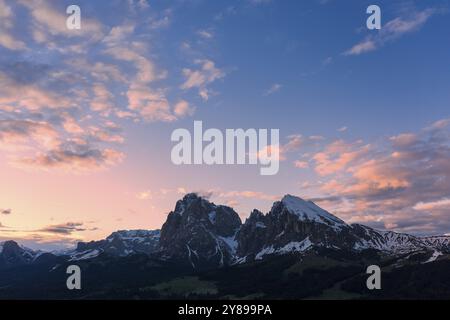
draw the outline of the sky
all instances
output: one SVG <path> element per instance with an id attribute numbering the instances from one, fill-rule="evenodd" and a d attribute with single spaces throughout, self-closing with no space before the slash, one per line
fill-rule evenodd
<path id="1" fill-rule="evenodd" d="M 71 246 L 76 242 L 100 239 L 119 229 L 159 229 L 177 201 L 187 192 L 197 192 L 216 203 L 232 206 L 244 221 L 254 207 L 268 213 L 273 202 L 288 193 L 312 200 L 349 223 L 361 223 L 380 229 L 423 235 L 450 234 L 450 3 L 446 0 L 427 1 L 247 0 L 234 1 L 182 0 L 112 0 L 104 1 L 0 0 L 0 240 L 14 239 L 30 247 L 50 249 Z M 205 128 L 263 128 L 280 130 L 280 169 L 277 175 L 261 176 L 256 165 L 173 165 L 170 156 L 174 143 L 169 139 L 176 128 L 192 129 L 195 120 L 202 121 Z M 74 3 L 81 8 L 81 30 L 71 30 L 66 27 L 66 8 Z M 368 30 L 366 7 L 375 3 L 381 8 L 381 30 Z"/>

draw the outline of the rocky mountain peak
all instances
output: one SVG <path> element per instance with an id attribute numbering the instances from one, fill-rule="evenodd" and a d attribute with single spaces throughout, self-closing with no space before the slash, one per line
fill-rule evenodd
<path id="1" fill-rule="evenodd" d="M 314 202 L 305 200 L 299 197 L 287 194 L 282 198 L 281 203 L 287 211 L 298 216 L 299 219 L 309 221 L 317 222 L 326 224 L 333 227 L 339 227 L 348 226 L 344 221 L 340 219 L 323 209 L 316 205 Z"/>
<path id="2" fill-rule="evenodd" d="M 159 242 L 160 230 L 120 230 L 115 232 L 114 232 L 105 239 L 97 241 L 83 242 L 78 242 L 76 250 L 67 252 L 65 254 L 69 255 L 72 260 L 81 260 L 97 256 L 102 252 L 115 256 L 126 256 L 130 254 L 140 253 L 149 254 L 156 252 L 159 248 Z"/>
<path id="3" fill-rule="evenodd" d="M 234 247 L 234 237 L 241 224 L 240 216 L 231 208 L 226 206 L 216 205 L 206 199 L 192 193 L 187 195 L 177 202 L 174 211 L 170 212 L 161 230 L 160 247 L 165 257 L 187 262 L 194 267 L 202 265 L 215 266 L 227 264 L 233 255 Z"/>
<path id="4" fill-rule="evenodd" d="M 28 248 L 21 246 L 16 242 L 12 240 L 4 242 L 0 244 L 0 266 L 5 266 L 26 264 L 31 262 L 36 257 L 38 253 Z"/>

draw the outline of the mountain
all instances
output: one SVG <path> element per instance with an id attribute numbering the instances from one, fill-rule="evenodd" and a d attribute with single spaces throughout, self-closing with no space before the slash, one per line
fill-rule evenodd
<path id="1" fill-rule="evenodd" d="M 62 257 L 69 261 L 91 260 L 102 254 L 114 257 L 123 257 L 135 254 L 146 254 L 165 261 L 173 261 L 180 265 L 200 270 L 211 269 L 265 259 L 270 256 L 296 253 L 300 254 L 317 249 L 334 249 L 357 254 L 365 250 L 375 250 L 387 255 L 395 256 L 420 251 L 430 252 L 430 259 L 438 258 L 443 253 L 450 253 L 450 236 L 417 237 L 408 234 L 377 230 L 360 224 L 350 225 L 314 203 L 292 195 L 287 195 L 274 203 L 270 211 L 266 214 L 254 209 L 244 223 L 233 209 L 227 206 L 217 205 L 194 193 L 189 193 L 178 201 L 160 230 L 122 230 L 114 232 L 105 239 L 87 242 L 79 242 L 75 249 L 60 252 L 46 253 L 40 260 L 52 261 L 52 255 Z M 41 254 L 20 246 L 13 241 L 7 241 L 0 246 L 0 266 L 11 266 L 31 263 Z"/>
<path id="2" fill-rule="evenodd" d="M 161 256 L 165 259 L 177 260 L 180 263 L 186 264 L 195 268 L 210 268 L 219 267 L 230 264 L 234 258 L 237 245 L 235 236 L 241 225 L 241 221 L 239 216 L 234 210 L 229 207 L 215 204 L 195 194 L 191 193 L 186 195 L 183 199 L 177 202 L 174 211 L 170 212 L 161 230 L 160 247 Z"/>
<path id="3" fill-rule="evenodd" d="M 377 230 L 360 224 L 349 224 L 311 202 L 288 194 L 279 201 L 274 202 L 269 212 L 265 214 L 255 209 L 243 224 L 233 208 L 215 204 L 192 192 L 178 201 L 160 230 L 123 230 L 115 232 L 103 240 L 78 243 L 75 249 L 51 253 L 31 250 L 9 240 L 0 244 L 0 297 L 33 298 L 63 298 L 202 298 L 269 298 L 274 299 L 323 298 L 406 297 L 417 298 L 450 297 L 450 278 L 447 271 L 450 266 L 450 236 L 419 237 L 408 234 Z M 83 269 L 83 281 L 90 290 L 75 293 L 65 290 L 66 267 L 75 263 Z M 383 273 L 383 293 L 368 292 L 365 286 L 366 269 L 369 264 L 380 265 Z"/>
<path id="4" fill-rule="evenodd" d="M 251 259 L 261 260 L 265 255 L 307 251 L 314 246 L 331 247 L 345 249 L 351 249 L 357 239 L 352 232 L 352 227 L 348 225 L 343 221 L 317 206 L 312 202 L 290 195 L 285 195 L 282 200 L 274 203 L 269 213 L 265 215 L 255 209 L 245 222 L 237 235 L 238 247 L 237 253 L 239 261 L 247 261 Z"/>
<path id="5" fill-rule="evenodd" d="M 382 231 L 373 229 L 369 227 L 357 224 L 351 225 L 360 236 L 360 240 L 356 245 L 355 249 L 374 249 L 382 251 L 386 253 L 395 255 L 424 250 L 430 250 L 434 251 L 434 254 L 450 253 L 450 236 L 438 236 L 418 237 L 408 234 L 389 231 Z"/>
<path id="6" fill-rule="evenodd" d="M 35 259 L 39 256 L 40 252 L 36 252 L 30 249 L 23 246 L 20 246 L 17 242 L 13 241 L 7 241 L 0 243 L 0 268 L 13 267 L 32 263 Z"/>
<path id="7" fill-rule="evenodd" d="M 443 253 L 450 253 L 450 237 L 445 236 L 435 237 L 421 237 L 389 231 L 381 231 L 359 224 L 350 225 L 314 203 L 292 195 L 286 195 L 280 201 L 276 201 L 267 215 L 255 209 L 243 224 L 237 213 L 230 207 L 215 204 L 191 192 L 177 202 L 173 211 L 169 213 L 166 221 L 160 230 L 135 230 L 114 232 L 104 240 L 78 243 L 77 248 L 66 253 L 71 261 L 93 259 L 102 253 L 120 257 L 138 253 L 144 253 L 165 261 L 173 261 L 179 265 L 199 270 L 212 269 L 266 259 L 271 256 L 290 254 L 304 254 L 309 251 L 315 252 L 319 249 L 331 249 L 347 253 L 358 254 L 367 250 L 375 250 L 385 255 L 393 256 L 422 251 L 426 253 L 425 260 L 436 259 Z"/>
<path id="8" fill-rule="evenodd" d="M 374 249 L 389 255 L 395 255 L 424 250 L 431 250 L 435 252 L 450 252 L 450 237 L 446 236 L 434 237 L 418 237 L 411 235 L 389 231 L 382 231 L 358 224 L 349 225 L 340 219 L 309 201 L 290 195 L 285 195 L 282 200 L 274 203 L 269 213 L 265 215 L 255 209 L 242 226 L 237 236 L 238 247 L 237 252 L 237 261 L 244 262 L 251 260 L 261 260 L 264 256 L 297 252 L 304 252 L 316 248 L 330 248 L 358 253 L 364 250 Z"/>
<path id="9" fill-rule="evenodd" d="M 71 261 L 90 259 L 96 257 L 102 253 L 120 257 L 138 253 L 151 254 L 157 251 L 159 247 L 160 230 L 121 230 L 114 232 L 105 239 L 97 241 L 83 242 L 78 242 L 76 249 L 63 252 L 59 255 L 67 255 Z"/>

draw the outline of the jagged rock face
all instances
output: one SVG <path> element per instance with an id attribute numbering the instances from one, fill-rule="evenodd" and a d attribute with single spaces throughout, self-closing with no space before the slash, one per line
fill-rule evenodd
<path id="1" fill-rule="evenodd" d="M 418 249 L 425 247 L 423 242 L 418 238 L 414 236 L 406 234 L 392 232 L 390 231 L 379 231 L 363 225 L 357 224 L 353 224 L 352 227 L 353 231 L 358 238 L 358 240 L 355 244 L 354 249 L 356 250 L 370 248 L 384 251 L 388 251 L 400 253 Z"/>
<path id="2" fill-rule="evenodd" d="M 105 239 L 97 241 L 85 242 L 79 242 L 74 253 L 69 253 L 76 259 L 86 255 L 89 257 L 96 253 L 98 254 L 103 252 L 115 256 L 126 256 L 135 253 L 139 253 L 150 254 L 156 252 L 159 248 L 159 244 L 160 230 L 120 230 L 113 233 Z"/>
<path id="3" fill-rule="evenodd" d="M 447 253 L 450 253 L 450 237 L 448 236 L 428 236 L 430 237 L 425 237 L 419 238 L 428 246 L 430 246 Z"/>
<path id="4" fill-rule="evenodd" d="M 188 194 L 183 199 L 178 201 L 176 205 L 175 210 L 169 213 L 168 217 L 161 230 L 160 247 L 162 255 L 166 258 L 177 260 L 195 268 L 208 268 L 226 265 L 232 261 L 236 245 L 235 246 L 234 237 L 241 224 L 241 221 L 237 213 L 231 208 L 224 206 L 218 206 L 194 194 Z"/>
<path id="5" fill-rule="evenodd" d="M 348 249 L 353 248 L 356 238 L 352 233 L 351 227 L 336 217 L 317 206 L 312 202 L 288 195 L 281 200 L 274 203 L 272 208 L 266 216 L 255 209 L 246 221 L 237 235 L 237 239 L 239 244 L 237 252 L 238 256 L 259 259 L 265 254 L 280 253 L 287 253 L 291 251 L 305 251 L 313 246 L 332 247 L 344 249 Z"/>
<path id="6" fill-rule="evenodd" d="M 22 265 L 31 263 L 34 259 L 36 257 L 36 253 L 30 249 L 19 246 L 15 241 L 7 241 L 0 244 L 0 267 L 6 267 Z"/>
<path id="7" fill-rule="evenodd" d="M 418 237 L 411 235 L 402 233 L 398 233 L 390 231 L 384 231 L 376 230 L 366 226 L 358 224 L 352 224 L 353 233 L 359 238 L 354 247 L 355 250 L 370 248 L 392 253 L 403 253 L 426 249 L 438 250 L 444 252 L 450 252 L 450 237 L 446 236 L 424 237 Z"/>
<path id="8" fill-rule="evenodd" d="M 237 252 L 238 256 L 245 256 L 251 254 L 255 254 L 261 250 L 269 241 L 270 235 L 274 232 L 266 230 L 269 226 L 273 230 L 273 225 L 272 221 L 269 217 L 258 210 L 254 209 L 248 218 L 242 226 L 239 231 L 236 238 L 237 238 L 238 246 Z"/>

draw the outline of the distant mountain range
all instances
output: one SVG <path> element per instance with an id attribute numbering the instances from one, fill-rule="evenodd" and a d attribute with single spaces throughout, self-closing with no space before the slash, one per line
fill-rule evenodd
<path id="1" fill-rule="evenodd" d="M 365 266 L 369 263 L 379 264 L 392 273 L 404 268 L 422 268 L 450 261 L 450 236 L 421 237 L 389 231 L 382 231 L 358 224 L 350 225 L 313 203 L 288 194 L 275 203 L 267 214 L 254 210 L 243 224 L 237 214 L 231 207 L 215 204 L 191 192 L 177 202 L 174 210 L 170 212 L 161 230 L 135 230 L 114 232 L 104 240 L 78 243 L 76 249 L 60 252 L 33 251 L 9 240 L 0 244 L 0 280 L 0 297 L 18 285 L 1 275 L 25 272 L 37 273 L 43 277 L 43 286 L 51 286 L 45 278 L 45 273 L 53 273 L 60 269 L 62 278 L 65 265 L 80 264 L 95 273 L 106 266 L 127 269 L 137 268 L 136 259 L 145 261 L 143 268 L 150 266 L 156 275 L 164 269 L 170 275 L 151 281 L 150 291 L 157 298 L 167 289 L 173 297 L 179 297 L 180 292 L 172 288 L 169 281 L 183 281 L 186 277 L 192 281 L 202 281 L 201 277 L 214 274 L 220 279 L 226 278 L 238 270 L 250 269 L 254 272 L 269 272 L 268 264 L 273 264 L 273 273 L 281 272 L 280 279 L 273 279 L 278 286 L 291 268 L 302 270 L 299 275 L 304 276 L 305 269 L 324 272 L 324 285 L 314 285 L 320 293 L 338 284 L 340 289 L 345 282 L 363 275 Z M 104 288 L 123 281 L 117 278 L 100 280 L 96 277 L 97 288 Z M 263 297 L 281 297 L 284 293 L 277 294 L 277 289 L 259 292 L 245 292 Z M 125 295 L 124 289 L 132 285 L 126 281 L 118 292 L 99 295 L 108 298 Z M 344 270 L 351 273 L 328 283 L 330 276 L 327 271 L 339 273 Z M 218 295 L 222 287 L 204 291 L 206 295 Z M 19 297 L 32 295 L 33 289 L 26 293 L 26 286 L 17 293 Z M 158 282 L 162 279 L 166 280 L 167 287 L 158 288 Z M 181 295 L 203 295 L 195 290 Z M 139 279 L 135 279 L 132 288 L 139 288 Z M 69 293 L 57 290 L 56 298 Z M 292 289 L 293 297 L 303 297 Z M 77 298 L 89 298 L 88 291 L 85 296 L 81 295 Z M 146 298 L 142 292 L 137 297 Z M 450 279 L 448 292 L 450 296 Z"/>

